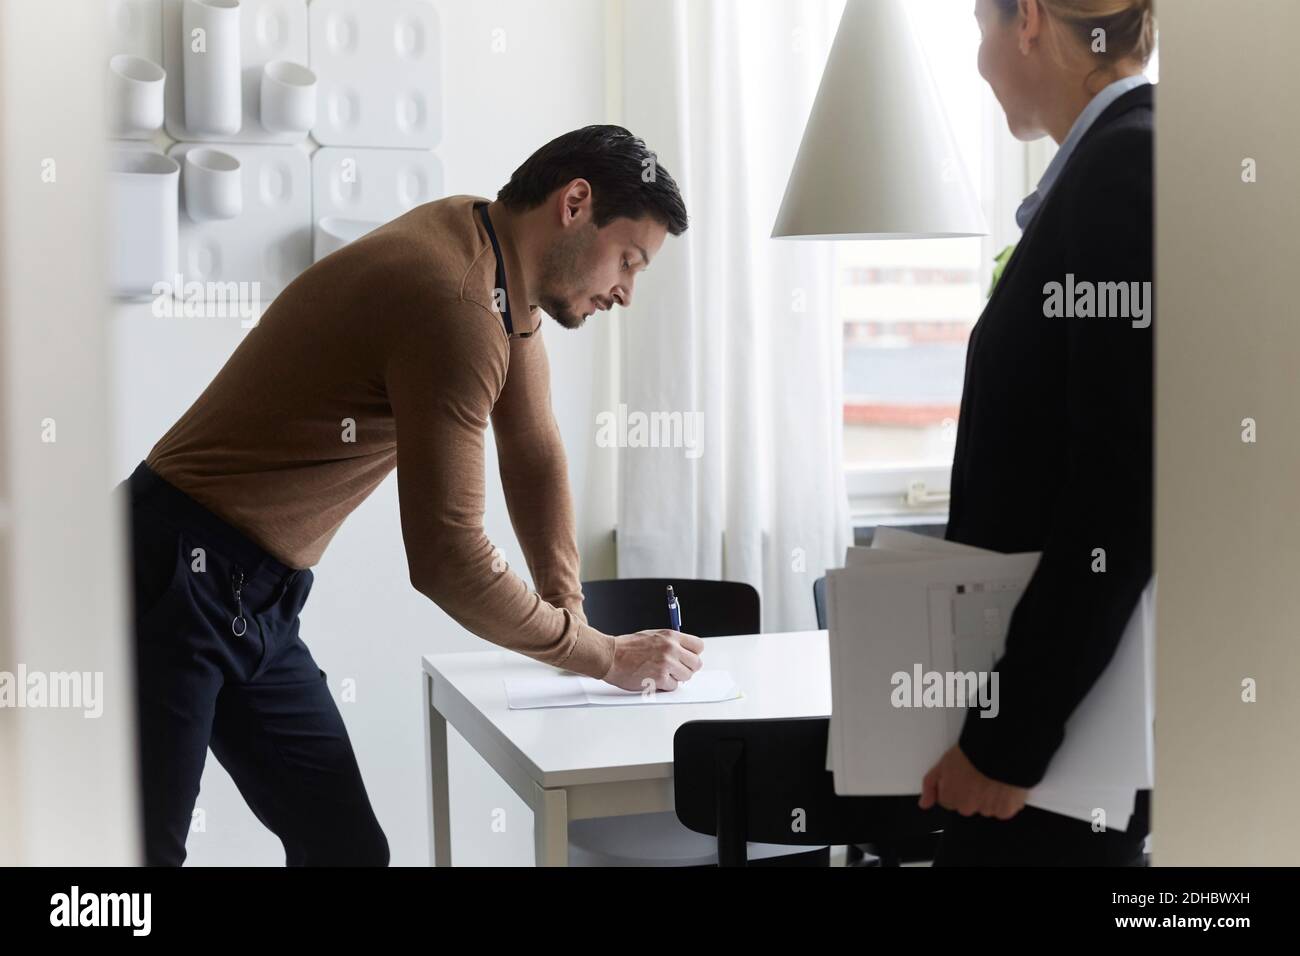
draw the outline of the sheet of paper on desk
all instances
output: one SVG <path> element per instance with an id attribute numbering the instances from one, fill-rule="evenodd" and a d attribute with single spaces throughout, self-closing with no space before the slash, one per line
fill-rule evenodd
<path id="1" fill-rule="evenodd" d="M 612 706 L 709 703 L 738 699 L 742 694 L 728 671 L 702 669 L 675 691 L 656 691 L 651 694 L 622 690 L 602 681 L 583 676 L 574 676 L 558 673 L 525 678 L 514 678 L 504 681 L 508 705 L 511 710 L 582 706 Z"/>

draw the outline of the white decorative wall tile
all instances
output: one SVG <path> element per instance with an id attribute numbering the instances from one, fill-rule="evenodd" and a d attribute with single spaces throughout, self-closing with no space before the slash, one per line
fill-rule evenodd
<path id="1" fill-rule="evenodd" d="M 273 133 L 262 127 L 260 119 L 261 88 L 263 67 L 271 60 L 286 60 L 306 66 L 309 60 L 309 20 L 306 0 L 240 0 L 240 37 L 242 124 L 238 133 L 209 135 L 194 132 L 185 123 L 183 52 L 182 19 L 184 0 L 162 0 L 163 64 L 168 73 L 166 130 L 173 139 L 183 141 L 265 143 L 292 143 L 306 140 L 307 132 Z"/>
<path id="2" fill-rule="evenodd" d="M 310 7 L 311 65 L 321 83 L 318 117 L 312 136 L 323 145 L 386 147 L 429 149 L 437 145 L 441 134 L 441 37 L 436 11 L 428 0 L 314 0 Z"/>
<path id="3" fill-rule="evenodd" d="M 181 192 L 179 269 L 186 282 L 260 282 L 261 305 L 265 305 L 312 262 L 311 251 L 312 200 L 310 186 L 310 159 L 304 151 L 296 146 L 275 146 L 248 144 L 224 144 L 216 147 L 240 160 L 243 196 L 241 213 L 233 219 L 194 222 L 185 210 L 185 194 Z M 168 153 L 184 167 L 184 154 L 202 144 L 178 143 Z"/>
<path id="4" fill-rule="evenodd" d="M 431 151 L 340 147 L 322 147 L 312 157 L 313 218 L 317 229 L 322 219 L 330 217 L 381 224 L 397 217 L 416 206 L 443 197 L 443 178 L 441 164 Z"/>

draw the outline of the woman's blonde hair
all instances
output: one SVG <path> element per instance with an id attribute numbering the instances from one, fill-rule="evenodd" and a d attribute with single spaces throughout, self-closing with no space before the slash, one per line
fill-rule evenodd
<path id="1" fill-rule="evenodd" d="M 1122 61 L 1133 60 L 1145 66 L 1154 50 L 1156 30 L 1154 0 L 1037 0 L 1053 21 L 1069 28 L 1079 43 L 1102 61 L 1100 69 L 1104 70 Z M 1018 11 L 1018 0 L 996 0 L 1003 18 L 1012 17 Z M 1095 49 L 1096 30 L 1103 30 L 1104 50 Z"/>

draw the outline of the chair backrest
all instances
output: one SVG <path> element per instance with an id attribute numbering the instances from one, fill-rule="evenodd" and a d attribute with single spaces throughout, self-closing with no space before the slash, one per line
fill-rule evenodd
<path id="1" fill-rule="evenodd" d="M 670 627 L 666 601 L 666 587 L 672 585 L 680 605 L 683 632 L 702 637 L 760 633 L 761 629 L 760 597 L 751 585 L 737 582 L 665 578 L 625 578 L 583 582 L 584 609 L 590 625 L 606 633 L 619 634 Z"/>
<path id="2" fill-rule="evenodd" d="M 918 795 L 878 797 L 841 797 L 834 792 L 832 774 L 825 769 L 829 719 L 824 717 L 745 720 L 710 720 L 689 722 L 678 728 L 674 738 L 674 784 L 676 815 L 685 828 L 718 838 L 720 865 L 744 865 L 747 841 L 799 846 L 882 842 L 934 833 L 945 825 L 945 812 L 937 808 L 922 812 L 917 806 Z"/>
<path id="3" fill-rule="evenodd" d="M 818 628 L 823 630 L 827 628 L 826 583 L 826 577 L 822 576 L 813 582 L 813 595 L 816 619 Z"/>

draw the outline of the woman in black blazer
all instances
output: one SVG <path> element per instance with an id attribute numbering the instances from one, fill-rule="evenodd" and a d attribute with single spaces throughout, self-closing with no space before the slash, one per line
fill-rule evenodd
<path id="1" fill-rule="evenodd" d="M 977 0 L 975 13 L 983 33 L 978 66 L 1004 108 L 1012 134 L 1024 141 L 1048 134 L 1062 146 L 1042 181 L 1016 214 L 1023 234 L 971 335 L 952 475 L 948 539 L 1001 552 L 1042 551 L 1042 558 L 1010 622 L 1005 653 L 999 662 L 999 716 L 966 720 L 959 740 L 924 778 L 922 803 L 952 809 L 935 864 L 1140 865 L 1149 824 L 1148 792 L 1142 791 L 1126 832 L 1024 806 L 1028 790 L 1040 781 L 1063 738 L 1065 721 L 1108 664 L 1152 572 L 1152 469 L 1153 87 L 1140 75 L 1152 51 L 1155 24 L 1151 0 Z"/>

